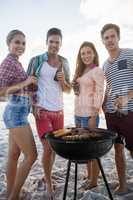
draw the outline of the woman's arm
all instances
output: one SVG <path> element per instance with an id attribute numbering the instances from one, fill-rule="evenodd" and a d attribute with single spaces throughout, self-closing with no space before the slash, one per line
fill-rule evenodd
<path id="1" fill-rule="evenodd" d="M 95 87 L 94 100 L 94 106 L 98 111 L 102 106 L 104 94 L 104 83 L 105 79 L 104 78 L 104 74 L 102 70 L 103 69 L 97 68 L 97 71 L 96 69 L 93 75 L 93 78 L 95 83 Z"/>
<path id="2" fill-rule="evenodd" d="M 38 83 L 37 82 L 37 79 L 33 76 L 29 76 L 26 80 L 17 84 L 11 86 L 3 87 L 0 88 L 0 96 L 8 96 L 8 95 L 13 93 L 24 88 L 25 87 L 33 83 L 34 84 Z"/>

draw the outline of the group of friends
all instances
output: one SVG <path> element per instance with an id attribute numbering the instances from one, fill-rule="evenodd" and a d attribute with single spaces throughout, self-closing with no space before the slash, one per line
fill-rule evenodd
<path id="1" fill-rule="evenodd" d="M 30 125 L 27 118 L 31 110 L 35 118 L 36 125 L 38 134 L 43 147 L 42 165 L 44 170 L 44 180 L 46 184 L 48 196 L 48 200 L 54 200 L 54 190 L 52 182 L 52 169 L 55 158 L 55 154 L 45 137 L 47 132 L 54 131 L 64 128 L 63 97 L 63 92 L 70 93 L 72 87 L 75 95 L 74 110 L 75 127 L 96 128 L 99 124 L 99 114 L 101 109 L 103 109 L 108 129 L 117 132 L 118 136 L 114 143 L 116 168 L 118 175 L 118 185 L 116 185 L 115 192 L 121 194 L 128 191 L 126 176 L 126 164 L 124 150 L 125 146 L 128 150 L 133 158 L 133 125 L 132 121 L 133 117 L 133 49 L 125 49 L 119 47 L 120 33 L 120 29 L 118 25 L 114 24 L 106 24 L 102 27 L 101 34 L 101 38 L 104 45 L 108 52 L 109 56 L 104 63 L 102 69 L 99 65 L 99 58 L 98 53 L 93 43 L 88 41 L 83 42 L 80 47 L 77 56 L 75 73 L 72 81 L 70 81 L 70 72 L 68 60 L 58 54 L 62 43 L 62 33 L 60 29 L 56 28 L 49 29 L 46 36 L 46 41 L 47 51 L 40 55 L 35 56 L 30 60 L 28 68 L 26 73 L 18 58 L 24 53 L 26 44 L 26 36 L 21 30 L 13 30 L 8 33 L 6 40 L 9 52 L 7 56 L 2 62 L 0 66 L 0 96 L 4 97 L 8 96 L 9 100 L 4 111 L 3 118 L 6 126 L 9 130 L 9 144 L 7 166 L 6 176 L 7 180 L 7 200 L 15 200 L 19 199 L 21 189 L 29 173 L 31 168 L 37 157 L 37 151 L 36 146 Z M 97 186 L 99 172 L 99 168 L 96 160 L 87 161 L 87 173 L 88 185 L 85 189 L 90 189 Z M 17 163 L 21 153 L 23 153 L 23 160 Z"/>

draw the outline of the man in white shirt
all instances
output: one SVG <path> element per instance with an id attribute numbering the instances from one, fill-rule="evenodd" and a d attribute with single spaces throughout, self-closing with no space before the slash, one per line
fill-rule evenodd
<path id="1" fill-rule="evenodd" d="M 47 52 L 41 55 L 35 57 L 31 59 L 28 70 L 29 75 L 33 70 L 38 79 L 38 88 L 36 102 L 34 105 L 34 115 L 36 120 L 37 130 L 43 146 L 44 151 L 42 160 L 45 176 L 45 180 L 47 185 L 48 199 L 53 200 L 54 199 L 52 182 L 51 178 L 51 174 L 52 168 L 55 158 L 55 154 L 51 148 L 48 142 L 45 138 L 45 134 L 48 132 L 53 131 L 64 128 L 63 102 L 63 91 L 68 92 L 70 91 L 70 83 L 69 78 L 70 76 L 69 71 L 69 67 L 67 59 L 59 55 L 58 55 L 62 42 L 62 34 L 60 29 L 56 28 L 51 28 L 47 33 L 46 43 L 47 45 Z"/>

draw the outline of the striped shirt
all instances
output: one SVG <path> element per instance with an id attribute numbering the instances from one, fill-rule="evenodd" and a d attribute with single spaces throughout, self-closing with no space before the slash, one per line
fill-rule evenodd
<path id="1" fill-rule="evenodd" d="M 107 112 L 111 113 L 115 112 L 114 106 L 114 102 L 116 98 L 122 96 L 127 95 L 130 90 L 133 90 L 133 49 L 120 49 L 120 51 L 119 55 L 113 62 L 109 62 L 107 59 L 103 65 L 104 74 L 106 79 L 106 84 L 107 84 L 105 93 L 106 99 L 107 97 L 105 104 L 105 108 Z M 121 111 L 125 112 L 129 111 L 133 111 L 133 99 L 131 99 L 125 107 L 124 105 L 121 109 Z"/>

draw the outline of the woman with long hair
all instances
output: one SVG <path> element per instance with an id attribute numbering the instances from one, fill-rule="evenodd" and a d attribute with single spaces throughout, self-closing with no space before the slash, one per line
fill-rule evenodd
<path id="1" fill-rule="evenodd" d="M 0 66 L 0 96 L 9 96 L 9 101 L 5 109 L 3 116 L 6 127 L 9 129 L 9 145 L 7 167 L 7 171 L 6 175 L 7 179 L 7 200 L 18 200 L 20 191 L 27 177 L 32 165 L 36 159 L 37 155 L 36 147 L 31 129 L 27 118 L 30 110 L 32 93 L 30 88 L 32 84 L 37 84 L 37 79 L 33 76 L 28 77 L 24 69 L 19 61 L 19 57 L 24 53 L 26 44 L 25 37 L 24 33 L 18 30 L 13 30 L 9 32 L 7 38 L 7 42 L 9 53 L 3 61 Z M 18 166 L 18 160 L 22 152 L 24 156 L 23 159 Z"/>
<path id="2" fill-rule="evenodd" d="M 98 127 L 99 123 L 99 113 L 101 106 L 102 108 L 102 104 L 104 89 L 104 75 L 102 69 L 100 69 L 99 65 L 99 61 L 98 54 L 95 47 L 93 43 L 89 42 L 83 42 L 79 49 L 78 55 L 77 57 L 76 68 L 74 76 L 73 83 L 72 83 L 75 95 L 75 123 L 76 127 L 89 128 L 94 128 Z M 97 181 L 99 172 L 99 168 L 96 160 L 92 160 L 94 161 L 88 161 L 87 166 L 88 177 L 90 180 L 90 182 L 85 189 L 90 189 L 96 186 L 97 186 Z"/>

